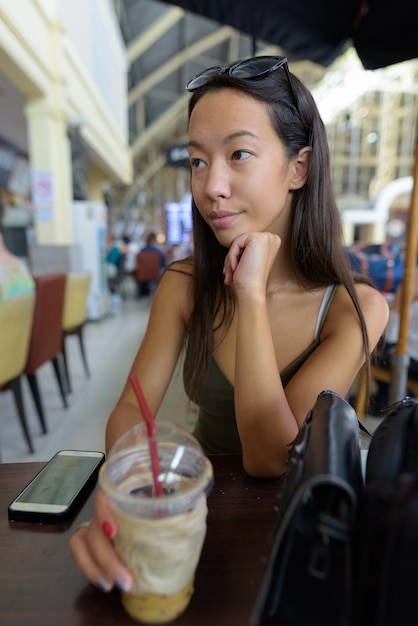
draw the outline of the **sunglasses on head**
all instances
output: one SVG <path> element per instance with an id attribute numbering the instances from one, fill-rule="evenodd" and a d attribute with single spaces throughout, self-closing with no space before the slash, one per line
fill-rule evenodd
<path id="1" fill-rule="evenodd" d="M 225 67 L 219 66 L 215 66 L 207 69 L 197 74 L 187 83 L 186 88 L 190 92 L 194 91 L 208 83 L 211 78 L 224 74 L 241 79 L 247 80 L 258 80 L 283 66 L 290 87 L 296 108 L 298 111 L 298 100 L 294 89 L 287 62 L 287 58 L 278 56 L 258 56 Z"/>

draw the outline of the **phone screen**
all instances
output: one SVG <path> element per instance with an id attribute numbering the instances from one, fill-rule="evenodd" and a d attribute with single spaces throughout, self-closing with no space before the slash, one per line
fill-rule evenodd
<path id="1" fill-rule="evenodd" d="M 78 453 L 67 451 L 69 452 L 58 453 L 45 467 L 20 495 L 16 501 L 23 503 L 30 503 L 59 505 L 68 506 L 98 464 L 99 459 L 96 453 L 94 456 L 85 456 L 89 453 Z"/>

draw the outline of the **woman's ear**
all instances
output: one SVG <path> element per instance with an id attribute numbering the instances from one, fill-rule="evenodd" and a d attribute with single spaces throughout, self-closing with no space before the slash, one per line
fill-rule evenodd
<path id="1" fill-rule="evenodd" d="M 293 190 L 301 188 L 305 183 L 308 175 L 310 158 L 312 151 L 312 147 L 306 147 L 301 149 L 298 155 L 292 162 L 292 166 L 293 172 L 292 172 L 290 189 Z"/>

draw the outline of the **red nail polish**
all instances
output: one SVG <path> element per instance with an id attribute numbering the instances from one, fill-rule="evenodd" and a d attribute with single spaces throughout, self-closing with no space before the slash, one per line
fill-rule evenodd
<path id="1" fill-rule="evenodd" d="M 107 521 L 104 521 L 101 526 L 103 531 L 107 538 L 111 539 L 112 538 L 114 533 L 112 525 Z"/>

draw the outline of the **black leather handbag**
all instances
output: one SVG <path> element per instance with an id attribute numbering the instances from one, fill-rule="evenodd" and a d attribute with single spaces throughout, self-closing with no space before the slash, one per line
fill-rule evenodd
<path id="1" fill-rule="evenodd" d="M 360 626 L 410 626 L 418 622 L 417 593 L 418 571 L 418 406 L 414 399 L 406 398 L 392 408 L 376 430 L 370 443 L 366 468 L 366 483 L 360 510 L 360 537 L 358 571 L 355 577 L 358 584 L 356 596 L 358 618 L 356 623 Z"/>
<path id="2" fill-rule="evenodd" d="M 336 393 L 325 391 L 319 395 L 313 408 L 308 415 L 290 449 L 288 468 L 280 497 L 278 518 L 269 560 L 251 619 L 252 626 L 268 623 L 283 623 L 289 626 L 346 626 L 353 623 L 353 612 L 354 546 L 357 538 L 358 500 L 363 488 L 361 461 L 359 424 L 354 408 Z"/>

